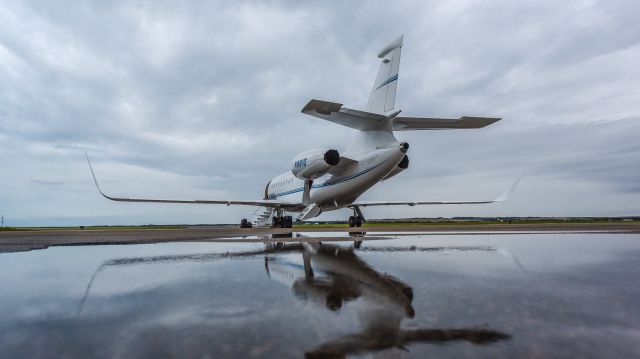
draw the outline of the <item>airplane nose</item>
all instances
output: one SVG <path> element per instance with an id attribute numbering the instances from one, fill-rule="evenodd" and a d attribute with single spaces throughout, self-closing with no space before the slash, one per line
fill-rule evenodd
<path id="1" fill-rule="evenodd" d="M 400 145 L 400 149 L 402 153 L 406 153 L 409 148 L 409 144 L 406 142 L 402 142 Z"/>

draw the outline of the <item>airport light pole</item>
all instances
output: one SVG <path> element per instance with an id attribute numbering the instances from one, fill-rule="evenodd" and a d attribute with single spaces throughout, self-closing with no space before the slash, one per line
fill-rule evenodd
<path id="1" fill-rule="evenodd" d="M 4 214 L 2 214 L 0 218 L 1 218 L 0 221 L 0 228 L 3 228 L 4 226 Z"/>

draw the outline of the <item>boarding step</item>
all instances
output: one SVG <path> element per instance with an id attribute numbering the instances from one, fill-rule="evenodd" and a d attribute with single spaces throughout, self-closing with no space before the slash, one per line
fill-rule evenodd
<path id="1" fill-rule="evenodd" d="M 272 208 L 263 207 L 259 207 L 252 215 L 252 225 L 255 227 L 260 227 L 269 226 L 271 223 L 271 219 L 274 212 Z"/>

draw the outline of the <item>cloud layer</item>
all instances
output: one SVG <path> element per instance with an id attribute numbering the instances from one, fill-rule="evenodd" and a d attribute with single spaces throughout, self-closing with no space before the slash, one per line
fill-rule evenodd
<path id="1" fill-rule="evenodd" d="M 528 172 L 511 201 L 496 206 L 373 209 L 365 213 L 371 217 L 488 215 L 630 215 L 640 211 L 640 147 L 636 138 L 640 128 L 640 25 L 636 17 L 640 4 L 620 1 L 528 2 L 493 1 L 481 3 L 465 1 L 374 3 L 222 2 L 215 3 L 121 2 L 72 4 L 25 2 L 4 5 L 0 10 L 0 208 L 8 224 L 205 223 L 234 222 L 254 211 L 250 208 L 114 204 L 97 197 L 81 152 L 87 149 L 106 190 L 115 194 L 197 198 L 259 198 L 268 179 L 287 169 L 291 158 L 307 148 L 329 146 L 347 148 L 352 131 L 299 113 L 310 97 L 342 102 L 353 108 L 363 107 L 375 75 L 377 50 L 401 33 L 405 34 L 397 103 L 406 115 L 438 116 L 483 115 L 504 117 L 501 122 L 483 130 L 404 133 L 397 136 L 411 143 L 411 169 L 365 194 L 364 199 L 446 199 L 489 198 L 502 191 L 523 168 Z M 348 213 L 340 211 L 322 215 L 325 219 L 344 218 Z"/>

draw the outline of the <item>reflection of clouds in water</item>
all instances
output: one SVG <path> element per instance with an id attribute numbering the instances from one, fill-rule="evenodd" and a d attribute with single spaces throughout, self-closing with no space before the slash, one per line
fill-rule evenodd
<path id="1" fill-rule="evenodd" d="M 277 248 L 276 247 L 268 246 L 263 250 L 239 252 L 209 253 L 203 253 L 176 255 L 166 255 L 142 257 L 138 257 L 120 258 L 108 260 L 101 264 L 93 273 L 87 285 L 83 296 L 80 301 L 76 315 L 79 315 L 82 311 L 91 289 L 94 282 L 99 273 L 110 267 L 116 267 L 138 265 L 145 265 L 162 263 L 183 262 L 203 262 L 212 261 L 229 258 L 241 259 L 270 253 L 274 251 L 282 252 L 299 250 L 302 247 L 298 244 L 291 244 L 286 246 Z"/>
<path id="2" fill-rule="evenodd" d="M 437 335 L 448 340 L 467 340 L 460 333 L 473 329 L 455 329 L 459 333 L 428 329 L 402 329 L 403 319 L 413 317 L 413 288 L 396 277 L 377 271 L 358 256 L 352 248 L 316 243 L 306 245 L 314 251 L 305 251 L 300 243 L 269 245 L 263 249 L 241 252 L 202 253 L 109 259 L 96 268 L 86 287 L 75 318 L 51 318 L 26 324 L 22 330 L 26 337 L 38 338 L 35 347 L 48 348 L 61 356 L 76 356 L 98 350 L 111 356 L 119 353 L 128 356 L 198 356 L 204 353 L 226 353 L 230 356 L 251 356 L 258 352 L 271 357 L 298 356 L 306 349 L 309 356 L 330 352 L 357 353 L 382 350 L 419 341 L 432 340 Z M 181 280 L 145 288 L 130 288 L 118 294 L 102 295 L 89 300 L 92 288 L 103 272 L 111 268 L 147 267 L 146 272 L 158 273 L 153 264 L 203 263 L 234 258 L 224 264 L 240 270 L 225 278 L 208 276 L 204 273 L 186 272 Z M 292 296 L 268 279 L 255 277 L 256 264 L 263 270 L 288 278 L 290 288 L 296 295 Z M 345 324 L 342 335 L 335 339 L 336 332 L 331 332 L 327 341 L 319 346 L 318 329 L 325 331 L 337 320 Z M 305 276 L 305 267 L 295 260 L 297 254 L 310 254 L 314 270 Z M 337 315 L 320 320 L 320 328 L 306 322 L 323 315 L 329 309 Z M 305 311 L 286 301 L 287 296 L 298 303 L 300 298 L 313 305 Z M 288 264 L 291 260 L 293 271 L 275 273 L 276 264 Z M 3 353 L 24 354 L 24 349 L 4 347 Z M 65 330 L 61 336 L 52 335 L 51 331 Z M 300 321 L 301 312 L 309 317 Z M 117 273 L 128 275 L 130 269 Z M 341 313 L 352 313 L 356 317 L 346 316 Z M 283 347 L 283 340 L 291 343 Z M 238 262 L 234 259 L 251 260 Z"/>
<path id="3" fill-rule="evenodd" d="M 639 289 L 629 283 L 637 282 L 639 263 L 637 235 L 544 235 L 511 236 L 413 239 L 408 238 L 380 244 L 407 245 L 408 252 L 349 252 L 348 248 L 328 250 L 324 260 L 313 265 L 317 296 L 303 301 L 294 295 L 294 285 L 307 286 L 301 249 L 262 250 L 267 254 L 231 257 L 226 254 L 247 254 L 239 251 L 260 252 L 255 245 L 244 245 L 234 250 L 219 246 L 194 249 L 188 245 L 70 247 L 6 256 L 0 265 L 8 280 L 0 300 L 5 314 L 0 319 L 0 358 L 49 356 L 54 357 L 299 357 L 307 351 L 308 357 L 358 353 L 377 357 L 404 353 L 395 347 L 406 347 L 414 357 L 443 356 L 559 356 L 558 347 L 572 356 L 638 357 L 636 339 Z M 69 258 L 84 258 L 88 264 L 113 253 L 131 256 L 137 251 L 167 254 L 167 250 L 195 252 L 191 255 L 165 256 L 118 258 L 99 271 L 81 315 L 75 317 L 78 301 L 92 273 L 80 265 L 69 265 Z M 392 278 L 412 289 L 415 318 L 409 320 L 401 305 L 401 291 L 374 282 Z M 496 259 L 501 270 L 507 262 L 497 255 L 504 247 L 517 253 L 529 270 L 526 275 L 505 270 L 496 275 Z M 426 248 L 460 247 L 464 244 L 490 244 L 495 251 L 411 251 L 410 244 Z M 276 282 L 277 272 L 267 277 L 265 269 L 278 263 L 292 263 L 289 283 Z M 336 310 L 327 309 L 327 295 L 341 289 L 342 306 Z M 506 340 L 506 334 L 492 328 L 515 333 L 516 340 Z M 224 258 L 207 265 L 205 258 Z M 364 242 L 362 247 L 377 246 L 378 242 Z M 215 249 L 218 253 L 194 253 Z M 376 273 L 360 268 L 363 263 Z M 111 290 L 115 279 L 118 290 Z M 332 296 L 333 304 L 341 298 Z M 555 343 L 544 347 L 538 343 Z"/>

